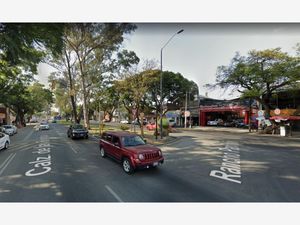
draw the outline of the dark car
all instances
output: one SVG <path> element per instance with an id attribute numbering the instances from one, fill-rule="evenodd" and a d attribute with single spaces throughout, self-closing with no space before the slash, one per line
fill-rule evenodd
<path id="1" fill-rule="evenodd" d="M 88 132 L 84 127 L 83 125 L 79 124 L 72 124 L 74 125 L 70 125 L 69 130 L 68 128 L 67 134 L 69 138 L 71 137 L 72 139 L 77 138 L 86 138 L 87 140 L 88 136 Z"/>
<path id="2" fill-rule="evenodd" d="M 133 173 L 135 169 L 141 168 L 145 168 L 156 167 L 164 162 L 164 158 L 160 149 L 154 146 L 147 144 L 146 143 L 141 136 L 127 132 L 104 132 L 99 142 L 100 153 L 102 157 L 109 156 L 117 161 L 121 163 L 124 171 L 129 174 Z"/>

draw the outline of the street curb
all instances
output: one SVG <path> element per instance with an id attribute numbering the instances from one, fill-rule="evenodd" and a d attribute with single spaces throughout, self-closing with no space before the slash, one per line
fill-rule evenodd
<path id="1" fill-rule="evenodd" d="M 180 140 L 181 138 L 182 137 L 178 137 L 168 136 L 172 139 L 164 143 L 154 144 L 152 145 L 159 146 L 163 146 L 168 145 Z"/>

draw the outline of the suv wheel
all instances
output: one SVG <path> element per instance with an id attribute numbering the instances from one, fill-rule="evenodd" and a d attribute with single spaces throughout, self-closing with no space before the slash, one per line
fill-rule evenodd
<path id="1" fill-rule="evenodd" d="M 4 149 L 7 149 L 9 146 L 9 144 L 7 140 L 4 147 Z"/>
<path id="2" fill-rule="evenodd" d="M 106 156 L 106 154 L 104 149 L 101 145 L 100 150 L 100 154 L 102 158 L 105 158 Z"/>
<path id="3" fill-rule="evenodd" d="M 134 173 L 132 172 L 134 171 L 130 161 L 128 158 L 124 158 L 122 162 L 123 169 L 126 173 L 130 174 Z"/>

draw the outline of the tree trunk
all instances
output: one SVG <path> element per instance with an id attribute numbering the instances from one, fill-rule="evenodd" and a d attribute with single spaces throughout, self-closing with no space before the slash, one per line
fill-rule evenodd
<path id="1" fill-rule="evenodd" d="M 88 110 L 87 97 L 87 93 L 85 81 L 85 74 L 83 66 L 83 62 L 80 59 L 79 53 L 77 51 L 77 56 L 79 60 L 80 69 L 81 79 L 83 94 L 83 108 L 84 126 L 88 129 L 90 129 L 89 119 L 88 117 L 89 115 Z"/>
<path id="2" fill-rule="evenodd" d="M 70 87 L 71 95 L 70 95 L 72 107 L 72 112 L 75 122 L 75 123 L 79 123 L 77 113 L 76 104 L 74 94 L 76 93 L 74 93 L 75 91 L 73 83 L 72 75 L 71 70 L 70 60 L 68 55 L 66 51 L 65 50 L 65 54 L 67 61 L 68 75 Z"/>

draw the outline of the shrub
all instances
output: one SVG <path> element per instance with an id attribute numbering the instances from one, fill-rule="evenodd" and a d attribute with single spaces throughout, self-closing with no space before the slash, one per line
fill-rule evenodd
<path id="1" fill-rule="evenodd" d="M 125 125 L 121 125 L 120 128 L 120 129 L 124 131 L 129 130 L 129 126 Z"/>

